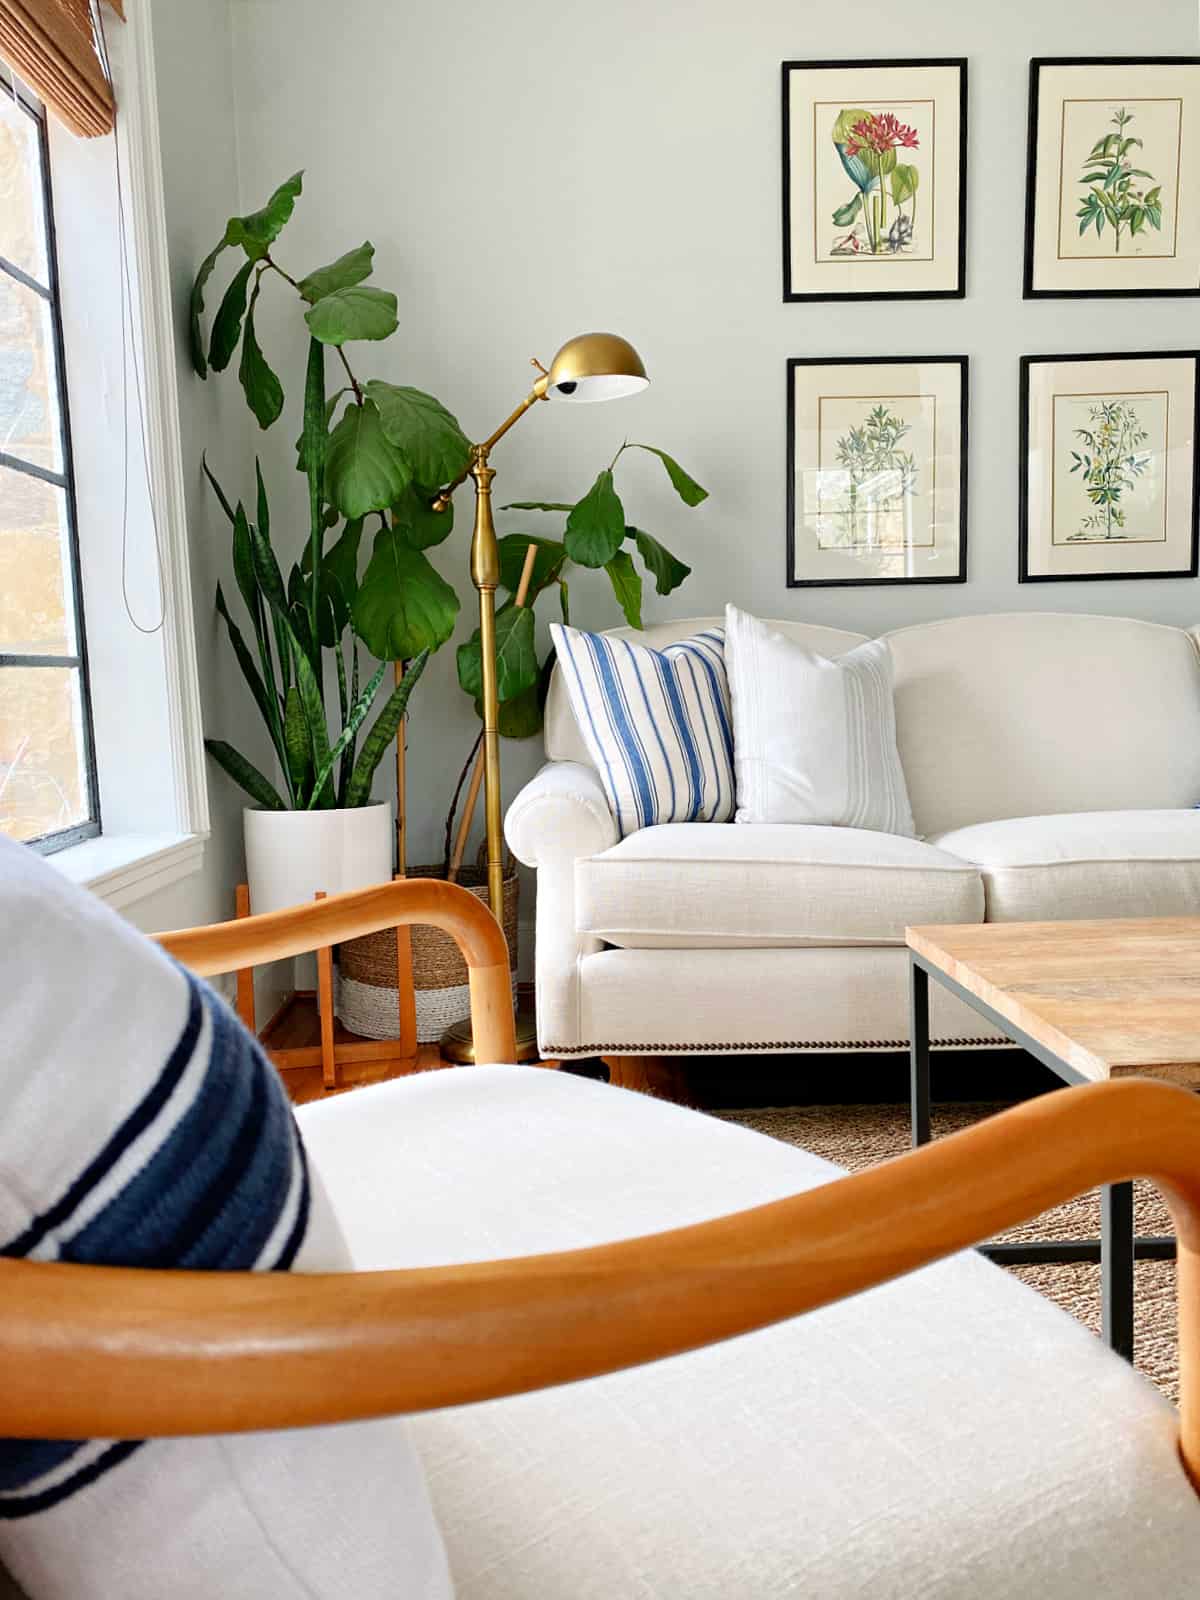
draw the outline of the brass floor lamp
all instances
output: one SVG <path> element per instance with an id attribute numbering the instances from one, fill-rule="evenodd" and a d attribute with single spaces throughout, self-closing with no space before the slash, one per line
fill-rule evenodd
<path id="1" fill-rule="evenodd" d="M 503 922 L 503 838 L 495 627 L 495 592 L 499 579 L 499 556 L 490 489 L 495 473 L 488 460 L 493 447 L 537 401 L 597 402 L 629 396 L 644 389 L 649 381 L 638 353 L 627 341 L 614 334 L 596 332 L 579 335 L 561 346 L 548 371 L 535 361 L 540 373 L 527 397 L 485 441 L 472 446 L 470 464 L 461 476 L 441 490 L 433 503 L 434 510 L 447 510 L 453 493 L 470 475 L 475 485 L 475 519 L 470 555 L 470 576 L 479 596 L 483 723 L 484 788 L 489 905 L 498 922 Z M 475 1060 L 469 1021 L 451 1027 L 442 1040 L 442 1053 L 457 1063 Z M 528 1060 L 537 1054 L 536 1031 L 532 1014 L 517 1017 L 518 1059 Z"/>

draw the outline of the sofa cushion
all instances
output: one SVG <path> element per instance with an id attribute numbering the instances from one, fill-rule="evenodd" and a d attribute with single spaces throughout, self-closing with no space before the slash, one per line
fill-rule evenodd
<path id="1" fill-rule="evenodd" d="M 939 848 L 978 865 L 985 887 L 987 921 L 1022 921 L 1189 915 L 1200 914 L 1200 810 L 1133 810 L 1015 818 L 956 829 L 931 841 Z"/>
<path id="2" fill-rule="evenodd" d="M 0 1076 L 0 1256 L 151 1268 L 337 1271 L 350 1265 L 347 1247 L 305 1154 L 278 1074 L 220 997 L 33 852 L 0 835 L 0 980 L 4 1033 Z M 0 1557 L 33 1600 L 341 1600 L 390 1600 L 403 1571 L 405 1600 L 447 1600 L 450 1582 L 418 1458 L 402 1420 L 193 1440 L 63 1442 L 0 1439 Z"/>
<path id="3" fill-rule="evenodd" d="M 864 830 L 836 827 L 758 824 L 750 826 L 673 825 L 640 830 L 610 849 L 576 863 L 577 930 L 626 948 L 683 948 L 903 943 L 906 925 L 929 922 L 977 922 L 983 920 L 983 891 L 977 868 L 918 840 Z"/>
<path id="4" fill-rule="evenodd" d="M 1058 1308 L 980 1257 L 967 1254 L 783 1325 L 665 1361 L 555 1390 L 413 1417 L 461 1600 L 777 1599 L 998 1600 L 1184 1600 L 1195 1595 L 1200 1561 L 1200 1507 L 1179 1466 L 1173 1410 L 1131 1368 Z M 431 1072 L 305 1107 L 298 1115 L 360 1268 L 417 1266 L 579 1247 L 698 1221 L 829 1181 L 838 1170 L 798 1149 L 640 1095 L 529 1067 Z"/>

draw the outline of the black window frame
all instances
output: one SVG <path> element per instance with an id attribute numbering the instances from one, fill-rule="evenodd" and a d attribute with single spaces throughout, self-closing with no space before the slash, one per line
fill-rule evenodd
<path id="1" fill-rule="evenodd" d="M 77 669 L 81 703 L 80 714 L 81 759 L 88 815 L 84 821 L 22 842 L 45 855 L 101 835 L 101 818 L 81 576 L 74 472 L 62 322 L 46 108 L 0 63 L 0 91 L 36 124 L 40 159 L 47 282 L 43 284 L 0 254 L 0 272 L 40 297 L 48 305 L 54 352 L 62 470 L 55 472 L 0 449 L 0 466 L 53 484 L 64 492 L 66 529 L 63 560 L 70 582 L 75 654 L 11 653 L 0 649 L 0 672 L 9 667 Z"/>

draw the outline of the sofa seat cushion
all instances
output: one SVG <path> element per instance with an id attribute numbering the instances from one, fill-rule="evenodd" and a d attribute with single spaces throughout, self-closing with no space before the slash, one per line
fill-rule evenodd
<path id="1" fill-rule="evenodd" d="M 952 830 L 931 841 L 939 848 L 977 865 L 984 880 L 987 921 L 1024 921 L 1191 915 L 1200 914 L 1200 811 L 1187 809 L 1094 812 L 1009 819 Z"/>
<path id="2" fill-rule="evenodd" d="M 879 832 L 839 827 L 763 824 L 730 827 L 682 824 L 647 828 L 576 864 L 577 930 L 625 948 L 707 948 L 824 946 L 850 944 L 903 944 L 907 924 L 977 922 L 983 920 L 983 891 L 977 868 L 921 841 Z"/>
<path id="3" fill-rule="evenodd" d="M 890 1600 L 1114 1600 L 1194 1598 L 1200 1562 L 1200 1508 L 1178 1465 L 1173 1412 L 1145 1381 L 1070 1317 L 999 1268 L 970 1253 L 802 1318 L 668 1361 L 540 1393 L 412 1418 L 461 1600 L 674 1600 L 886 1597 Z M 537 1068 L 486 1067 L 431 1072 L 308 1106 L 298 1113 L 308 1146 L 362 1269 L 414 1266 L 568 1249 L 687 1224 L 830 1181 L 838 1169 L 795 1148 L 650 1098 Z"/>

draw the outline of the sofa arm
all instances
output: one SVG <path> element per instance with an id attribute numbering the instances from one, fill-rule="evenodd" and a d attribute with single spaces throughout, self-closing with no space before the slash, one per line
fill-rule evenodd
<path id="1" fill-rule="evenodd" d="M 527 866 L 542 867 L 553 861 L 572 861 L 608 849 L 618 841 L 617 825 L 597 773 L 592 768 L 577 762 L 550 762 L 521 790 L 506 813 L 506 838 L 515 856 Z"/>
<path id="2" fill-rule="evenodd" d="M 575 904 L 575 862 L 614 846 L 618 839 L 618 829 L 596 771 L 580 762 L 552 762 L 546 765 L 513 801 L 506 818 L 506 836 L 515 856 L 528 866 L 537 867 L 535 969 L 539 1050 L 548 1059 L 580 1054 L 580 962 L 601 949 L 596 937 L 578 933 Z"/>

